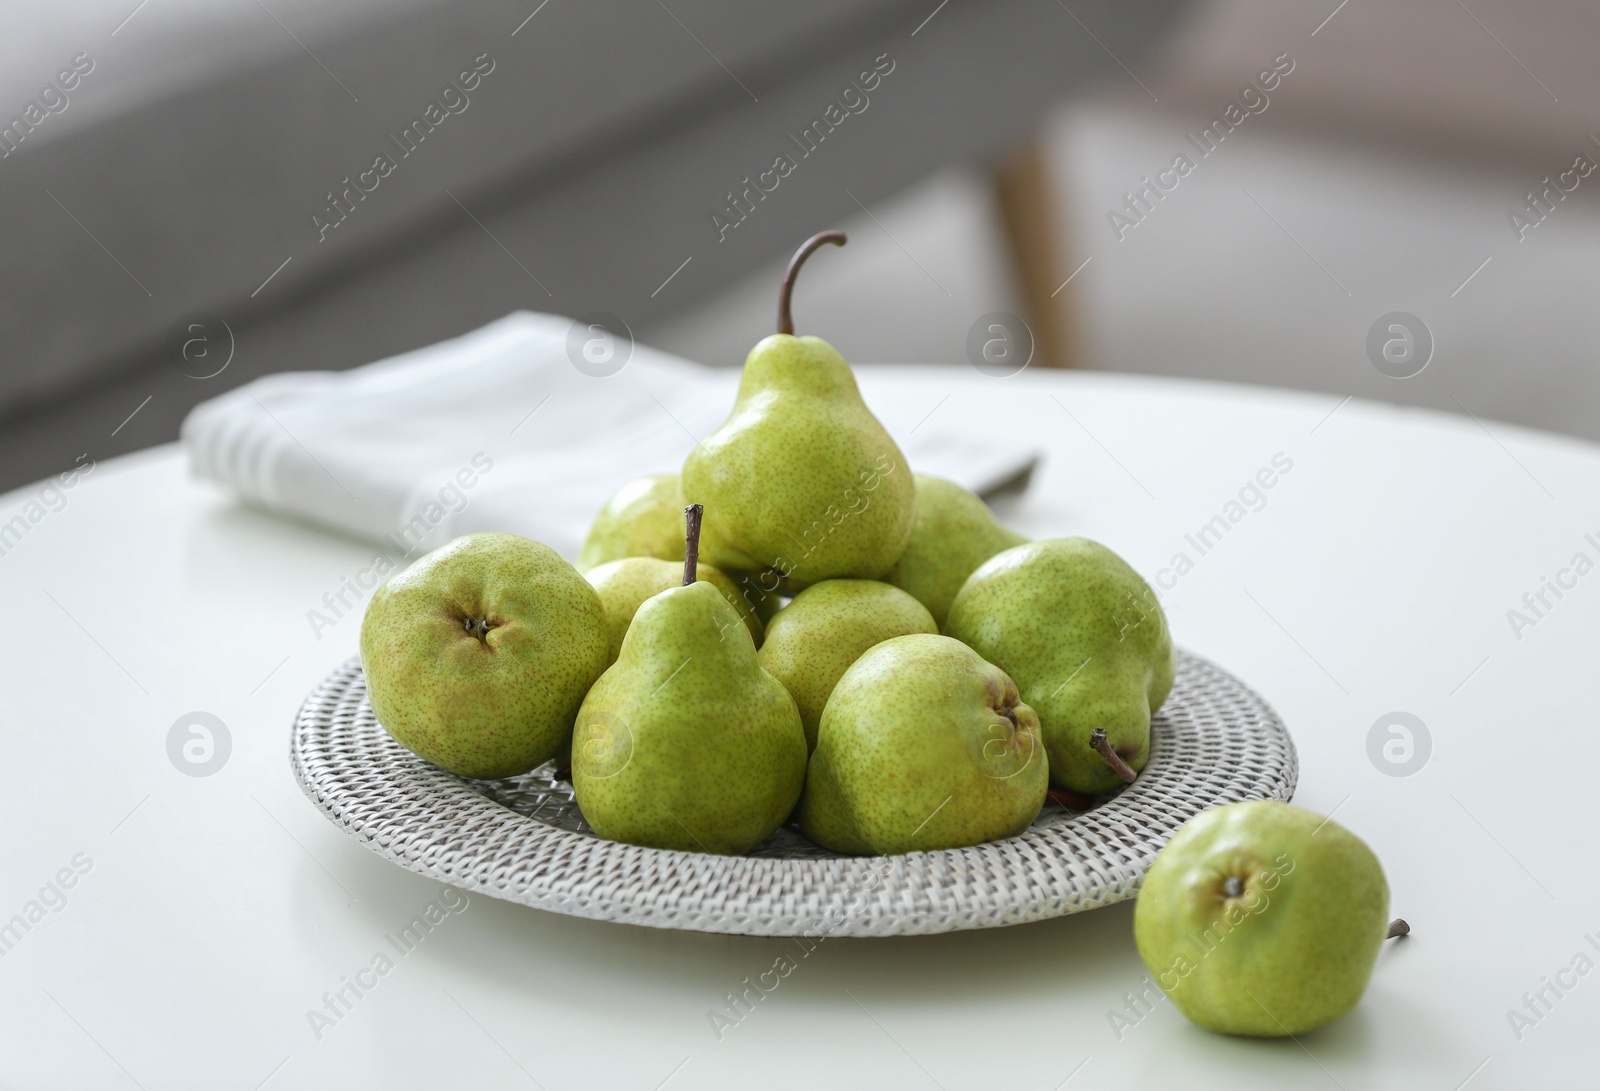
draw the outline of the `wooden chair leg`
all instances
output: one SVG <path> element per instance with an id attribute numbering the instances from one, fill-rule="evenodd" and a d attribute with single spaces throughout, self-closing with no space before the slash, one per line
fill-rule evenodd
<path id="1" fill-rule="evenodd" d="M 1032 328 L 1035 343 L 1033 364 L 1050 367 L 1081 367 L 1070 332 L 1071 287 L 1059 290 L 1066 277 L 1057 253 L 1061 233 L 1048 166 L 1039 134 L 1035 133 L 1027 143 L 993 165 L 991 175 L 998 210 L 1026 312 L 1022 317 Z"/>

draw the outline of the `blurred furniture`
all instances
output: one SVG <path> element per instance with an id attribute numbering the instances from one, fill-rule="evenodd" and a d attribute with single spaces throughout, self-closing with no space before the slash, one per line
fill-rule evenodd
<path id="1" fill-rule="evenodd" d="M 1073 336 L 1074 295 L 1067 291 L 1071 275 L 1062 265 L 1063 241 L 1066 232 L 1057 197 L 1059 181 L 1051 175 L 1045 147 L 1037 132 L 1008 155 L 1001 156 L 991 169 L 997 207 L 1033 337 L 1034 364 L 1055 367 L 1081 366 L 1078 349 L 1082 341 Z"/>
<path id="2" fill-rule="evenodd" d="M 0 1086 L 36 1088 L 621 1088 L 1211 1088 L 1581 1087 L 1594 1060 L 1591 985 L 1569 994 L 1600 882 L 1587 860 L 1600 809 L 1591 781 L 1600 742 L 1590 723 L 1597 594 L 1587 577 L 1557 600 L 1537 580 L 1588 544 L 1581 519 L 1546 498 L 1521 465 L 1566 497 L 1600 492 L 1600 447 L 1508 429 L 1502 451 L 1470 421 L 1327 397 L 1176 380 L 1039 370 L 995 380 L 963 367 L 860 369 L 864 396 L 891 428 L 912 425 L 948 397 L 940 416 L 982 434 L 999 423 L 1047 450 L 1032 489 L 1006 517 L 1031 537 L 1078 532 L 1112 544 L 1157 586 L 1179 643 L 1240 675 L 1282 714 L 1301 756 L 1298 804 L 1332 816 L 1373 845 L 1413 936 L 1385 949 L 1363 1004 L 1344 1021 L 1292 1043 L 1233 1040 L 1194 1029 L 1154 992 L 1131 938 L 1131 904 L 1014 928 L 892 940 L 764 940 L 598 924 L 454 892 L 386 862 L 328 823 L 297 790 L 286 760 L 290 720 L 306 693 L 356 650 L 360 599 L 320 630 L 307 620 L 372 563 L 373 547 L 242 507 L 192 479 L 171 446 L 101 463 L 0 559 L 0 608 L 29 630 L 0 657 L 6 728 L 0 819 L 18 835 L 1 841 L 1 932 Z M 1274 485 L 1202 555 L 1185 542 L 1272 465 Z M 719 1037 L 708 1015 L 765 974 L 763 998 Z M 1505 616 L 1527 590 L 1555 605 L 1515 636 Z M 1518 1041 L 1507 1018 L 1531 991 L 1550 1005 Z M 434 905 L 424 942 L 390 942 Z M 1390 732 L 1394 709 L 1418 718 L 1430 734 Z M 211 715 L 211 747 L 188 724 Z"/>
<path id="3" fill-rule="evenodd" d="M 396 6 L 292 0 L 222 9 L 208 0 L 132 10 L 98 1 L 31 13 L 28 45 L 8 44 L 8 109 L 22 109 L 71 58 L 87 55 L 94 67 L 0 164 L 5 312 L 0 327 L 12 366 L 0 372 L 0 416 L 12 424 L 0 460 L 13 484 L 68 464 L 84 449 L 100 456 L 170 438 L 188 405 L 266 370 L 347 367 L 455 334 L 520 306 L 577 315 L 606 310 L 637 328 L 731 283 L 809 234 L 950 162 L 985 160 L 1020 142 L 1051 103 L 1138 58 L 1173 22 L 1186 0 L 1144 3 L 932 0 L 744 0 L 410 2 Z M 228 370 L 202 381 L 177 367 L 199 324 L 219 358 L 232 343 Z M 780 154 L 793 164 L 787 177 L 771 173 Z"/>
<path id="4" fill-rule="evenodd" d="M 1546 171 L 1564 170 L 1596 125 L 1593 105 L 1600 96 L 1600 71 L 1592 62 L 1600 41 L 1600 8 L 1586 0 L 1413 0 L 1391 4 L 1340 4 L 1338 0 L 1203 0 L 1181 34 L 1171 39 L 1146 81 L 1172 121 L 1185 126 L 1210 116 L 1268 59 L 1286 52 L 1300 63 L 1285 89 L 1286 110 L 1274 106 L 1262 119 L 1272 126 L 1287 124 L 1337 139 L 1391 143 L 1411 156 L 1420 152 L 1482 163 L 1509 160 L 1539 168 L 1529 184 Z M 1155 105 L 1137 90 L 1128 101 Z"/>
<path id="5" fill-rule="evenodd" d="M 1593 365 L 1600 334 L 1600 185 L 1574 161 L 1600 162 L 1594 105 L 1600 93 L 1600 6 L 1575 0 L 1414 0 L 1399 4 L 1342 4 L 1337 0 L 1205 0 L 1138 72 L 1149 93 L 1127 80 L 1109 82 L 1092 103 L 1070 104 L 1055 127 L 1052 166 L 1060 181 L 1057 206 L 1074 230 L 1072 263 L 1094 260 L 1066 291 L 1082 320 L 1075 326 L 1097 368 L 1316 390 L 1478 417 L 1497 436 L 1499 420 L 1600 441 L 1600 371 Z M 1427 324 L 1437 351 L 1423 372 L 1403 380 L 1382 373 L 1370 360 L 1365 338 L 1381 317 L 1400 310 Z M 1140 179 L 1187 149 L 1197 168 L 1148 218 L 1120 239 L 1107 217 Z M 1191 142 L 1236 99 L 1261 105 L 1245 82 L 1280 56 L 1295 67 L 1268 96 L 1271 103 L 1203 158 Z"/>

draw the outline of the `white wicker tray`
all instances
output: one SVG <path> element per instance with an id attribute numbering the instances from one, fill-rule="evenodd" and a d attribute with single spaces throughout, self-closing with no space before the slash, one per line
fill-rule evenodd
<path id="1" fill-rule="evenodd" d="M 387 860 L 463 889 L 551 911 L 646 926 L 751 935 L 876 936 L 922 934 L 1017 924 L 1095 908 L 1132 897 L 1156 852 L 1183 821 L 1212 805 L 1255 798 L 1290 799 L 1297 780 L 1296 751 L 1280 719 L 1258 695 L 1211 663 L 1180 651 L 1175 689 L 1153 725 L 1150 762 L 1133 786 L 1086 812 L 1050 804 L 1023 835 L 966 849 L 874 858 L 842 857 L 818 848 L 787 826 L 743 858 L 633 847 L 600 839 L 584 823 L 568 783 L 553 780 L 552 764 L 508 781 L 474 781 L 446 773 L 403 749 L 376 723 L 357 658 L 340 667 L 307 698 L 292 729 L 291 763 L 302 789 L 330 820 Z"/>

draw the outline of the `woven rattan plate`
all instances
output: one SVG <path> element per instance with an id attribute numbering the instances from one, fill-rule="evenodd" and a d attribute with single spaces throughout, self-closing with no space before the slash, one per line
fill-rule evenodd
<path id="1" fill-rule="evenodd" d="M 1023 835 L 970 848 L 881 858 L 836 857 L 785 828 L 743 858 L 641 848 L 599 839 L 584 823 L 568 784 L 554 780 L 550 764 L 508 781 L 472 781 L 441 771 L 402 748 L 376 723 L 358 659 L 335 670 L 307 699 L 294 722 L 290 762 L 305 793 L 331 821 L 380 855 L 413 871 L 473 891 L 537 908 L 605 921 L 733 934 L 872 936 L 922 934 L 1010 925 L 1099 907 L 1132 897 L 1154 855 L 1183 821 L 1212 805 L 1255 798 L 1290 799 L 1297 781 L 1297 755 L 1282 722 L 1267 704 L 1241 682 L 1205 660 L 1179 651 L 1175 689 L 1153 724 L 1151 760 L 1134 785 L 1089 811 L 1071 811 L 1051 803 Z"/>

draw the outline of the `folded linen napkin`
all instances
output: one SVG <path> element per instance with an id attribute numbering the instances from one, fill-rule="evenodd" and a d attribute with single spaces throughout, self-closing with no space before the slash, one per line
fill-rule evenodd
<path id="1" fill-rule="evenodd" d="M 625 367 L 602 379 L 583 373 L 568 359 L 569 318 L 518 311 L 463 336 L 344 372 L 292 372 L 266 376 L 194 408 L 180 430 L 194 474 L 224 484 L 250 503 L 341 530 L 403 554 L 420 554 L 466 532 L 510 531 L 544 542 L 570 559 L 576 556 L 591 520 L 613 491 L 636 476 L 676 469 L 697 440 L 715 430 L 726 417 L 739 379 L 736 369 L 711 369 L 636 343 Z M 915 470 L 949 478 L 981 493 L 1024 476 L 1037 457 L 1026 443 L 974 439 L 929 425 L 896 439 Z"/>

